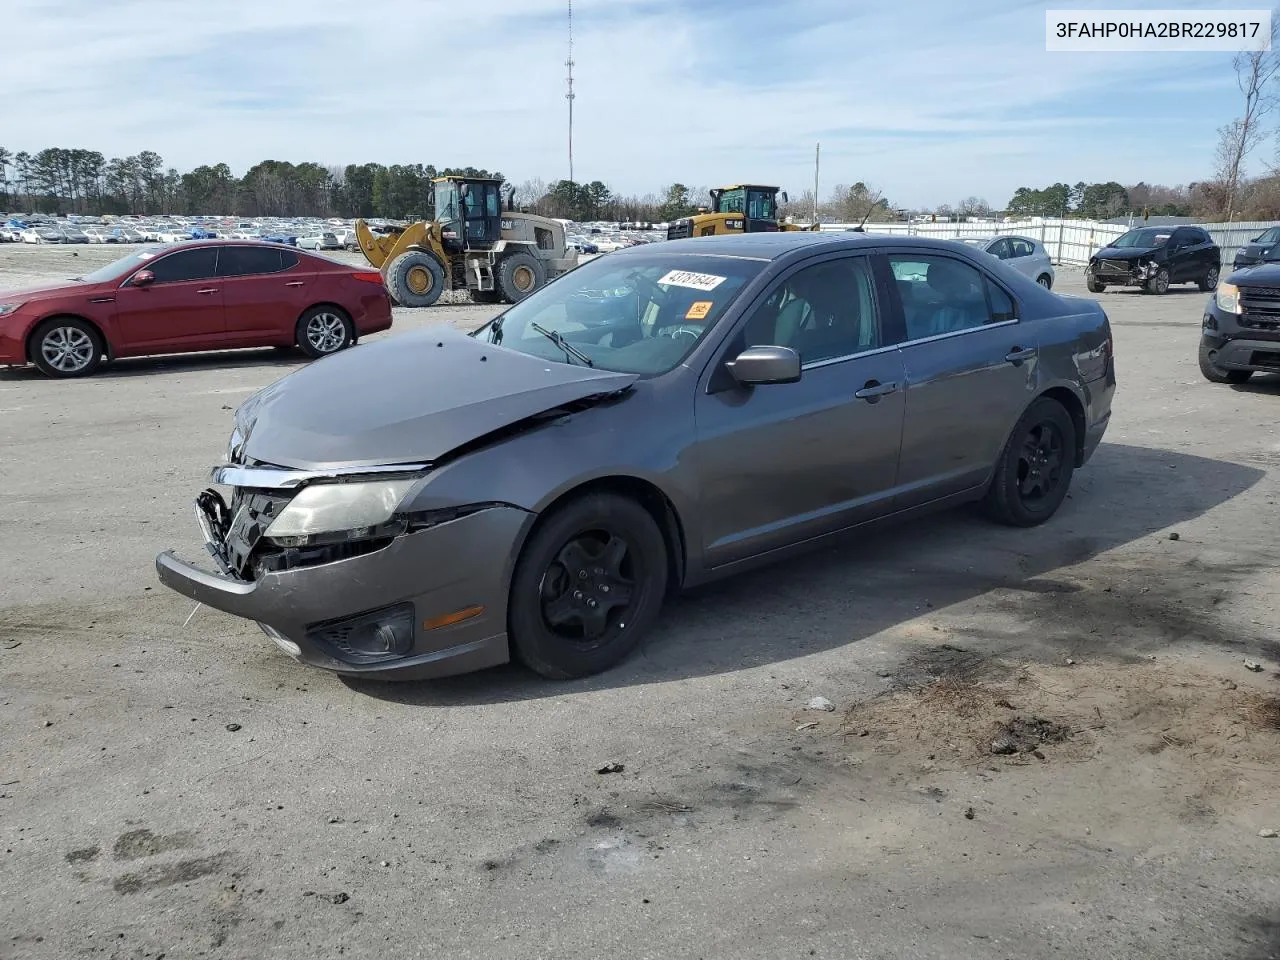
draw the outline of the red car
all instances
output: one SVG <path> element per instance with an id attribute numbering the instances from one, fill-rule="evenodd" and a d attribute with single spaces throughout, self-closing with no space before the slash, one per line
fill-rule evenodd
<path id="1" fill-rule="evenodd" d="M 31 363 L 52 377 L 80 377 L 93 373 L 104 359 L 123 357 L 268 346 L 296 346 L 312 359 L 331 354 L 354 344 L 359 337 L 388 329 L 392 324 L 391 302 L 379 271 L 357 268 L 276 244 L 230 241 L 193 241 L 141 250 L 83 277 L 41 287 L 0 293 L 0 364 L 21 365 Z"/>

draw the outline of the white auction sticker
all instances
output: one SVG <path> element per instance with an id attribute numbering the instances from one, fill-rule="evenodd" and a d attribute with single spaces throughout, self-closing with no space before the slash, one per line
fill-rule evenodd
<path id="1" fill-rule="evenodd" d="M 1272 50 L 1272 15 L 1270 10 L 1051 10 L 1046 10 L 1046 51 L 1055 52 L 1255 52 Z"/>
<path id="2" fill-rule="evenodd" d="M 685 271 L 672 270 L 656 282 L 660 285 L 676 286 L 705 291 L 709 291 L 714 289 L 727 279 L 721 276 Z"/>

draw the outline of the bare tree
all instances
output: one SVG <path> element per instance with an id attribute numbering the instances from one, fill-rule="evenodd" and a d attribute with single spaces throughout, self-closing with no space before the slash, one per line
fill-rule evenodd
<path id="1" fill-rule="evenodd" d="M 984 217 L 990 214 L 990 206 L 985 199 L 975 196 L 971 196 L 960 202 L 957 211 L 961 216 L 968 217 Z"/>
<path id="2" fill-rule="evenodd" d="M 1222 189 L 1225 221 L 1231 221 L 1236 209 L 1245 162 L 1264 137 L 1263 122 L 1276 106 L 1277 100 L 1272 82 L 1280 68 L 1280 50 L 1275 49 L 1277 22 L 1280 16 L 1279 10 L 1271 20 L 1272 49 L 1238 53 L 1233 60 L 1238 85 L 1244 97 L 1244 114 L 1219 129 L 1219 143 L 1215 156 L 1215 172 Z"/>

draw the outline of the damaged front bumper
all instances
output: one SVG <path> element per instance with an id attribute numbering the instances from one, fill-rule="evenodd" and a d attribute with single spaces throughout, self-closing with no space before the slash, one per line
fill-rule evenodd
<path id="1" fill-rule="evenodd" d="M 1100 260 L 1089 265 L 1086 272 L 1100 283 L 1110 286 L 1143 286 L 1156 276 L 1161 268 L 1160 264 L 1153 262 L 1143 262 Z"/>
<path id="2" fill-rule="evenodd" d="M 243 529 L 254 524 L 253 497 L 280 496 L 267 491 L 237 491 L 230 508 L 214 488 L 197 497 L 197 520 L 220 573 L 210 572 L 165 551 L 156 558 L 157 576 L 165 586 L 214 609 L 255 621 L 281 649 L 305 663 L 342 674 L 397 679 L 418 679 L 464 673 L 509 661 L 506 627 L 507 596 L 514 558 L 534 515 L 513 506 L 494 504 L 377 542 L 302 551 L 278 551 L 260 558 Z"/>

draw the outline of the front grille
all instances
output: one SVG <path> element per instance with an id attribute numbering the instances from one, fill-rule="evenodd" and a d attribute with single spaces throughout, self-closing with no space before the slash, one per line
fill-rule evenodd
<path id="1" fill-rule="evenodd" d="M 1239 300 L 1242 311 L 1240 325 L 1246 328 L 1271 331 L 1280 330 L 1280 288 L 1258 287 L 1240 287 Z"/>
<path id="2" fill-rule="evenodd" d="M 234 488 L 229 508 L 230 520 L 225 540 L 228 561 L 236 572 L 242 576 L 249 577 L 252 573 L 250 560 L 267 528 L 294 496 L 296 492 L 282 493 L 244 488 Z"/>
<path id="3" fill-rule="evenodd" d="M 1098 262 L 1095 272 L 1099 274 L 1129 276 L 1133 270 L 1134 264 L 1129 261 L 1103 259 Z"/>

